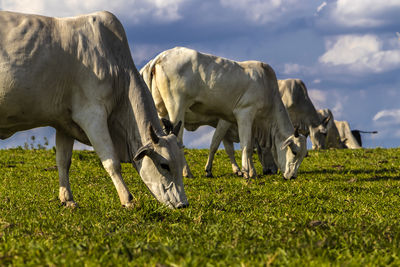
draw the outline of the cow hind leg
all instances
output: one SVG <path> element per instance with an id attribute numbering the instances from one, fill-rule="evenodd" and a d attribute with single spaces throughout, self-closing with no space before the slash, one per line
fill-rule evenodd
<path id="1" fill-rule="evenodd" d="M 235 159 L 235 155 L 233 142 L 223 139 L 223 143 L 225 148 L 225 150 L 230 160 L 232 167 L 232 169 L 233 173 L 239 176 L 243 176 L 243 174 L 240 169 Z"/>
<path id="2" fill-rule="evenodd" d="M 100 159 L 104 168 L 110 176 L 117 191 L 122 205 L 126 207 L 131 207 L 133 198 L 128 189 L 122 177 L 120 161 L 115 150 L 109 131 L 106 112 L 101 109 L 93 109 L 93 108 L 77 114 L 74 118 L 84 131 L 89 139 Z"/>
<path id="3" fill-rule="evenodd" d="M 69 178 L 69 170 L 71 163 L 72 152 L 74 140 L 73 138 L 58 130 L 56 132 L 56 160 L 58 169 L 59 179 L 59 198 L 62 204 L 68 207 L 75 207 L 76 203 L 74 202 L 72 192 L 70 187 Z"/>
<path id="4" fill-rule="evenodd" d="M 262 164 L 263 170 L 263 174 L 265 175 L 276 174 L 278 170 L 277 164 L 276 166 L 271 150 L 270 152 L 270 149 L 264 149 L 264 151 L 263 152 L 260 148 L 260 151 L 258 151 L 261 164 Z M 262 155 L 260 158 L 260 154 Z"/>
<path id="5" fill-rule="evenodd" d="M 225 121 L 220 119 L 218 122 L 217 126 L 213 135 L 210 147 L 210 150 L 207 162 L 205 168 L 206 173 L 206 177 L 213 177 L 212 172 L 212 166 L 215 154 L 221 142 L 224 138 L 228 130 L 231 125 L 231 123 Z"/>

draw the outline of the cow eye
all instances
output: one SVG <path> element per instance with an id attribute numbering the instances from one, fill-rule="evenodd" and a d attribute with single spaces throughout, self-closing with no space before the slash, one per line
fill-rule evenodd
<path id="1" fill-rule="evenodd" d="M 161 163 L 160 165 L 162 169 L 169 171 L 170 171 L 169 165 L 164 163 Z"/>

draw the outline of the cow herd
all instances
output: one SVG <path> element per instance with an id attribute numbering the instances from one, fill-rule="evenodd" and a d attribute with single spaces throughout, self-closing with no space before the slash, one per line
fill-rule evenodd
<path id="1" fill-rule="evenodd" d="M 68 206 L 76 206 L 69 183 L 69 170 L 74 139 L 78 140 L 93 147 L 111 178 L 118 193 L 122 205 L 128 207 L 132 205 L 132 197 L 121 175 L 120 162 L 131 162 L 148 188 L 158 201 L 172 208 L 180 208 L 188 205 L 183 183 L 183 176 L 193 177 L 183 153 L 183 128 L 192 131 L 205 124 L 216 128 L 213 136 L 206 168 L 206 176 L 212 176 L 212 162 L 216 151 L 222 141 L 232 164 L 233 172 L 248 178 L 256 177 L 252 154 L 255 148 L 265 174 L 282 172 L 284 179 L 296 178 L 299 166 L 307 153 L 306 139 L 309 135 L 314 149 L 333 148 L 361 148 L 361 139 L 357 140 L 357 132 L 352 133 L 347 122 L 334 121 L 331 110 L 316 110 L 309 97 L 304 83 L 299 79 L 277 80 L 274 70 L 267 64 L 257 61 L 238 62 L 181 47 L 177 47 L 163 52 L 150 61 L 138 72 L 132 59 L 125 31 L 117 18 L 109 12 L 101 12 L 69 18 L 55 18 L 0 11 L 0 98 L 0 139 L 6 139 L 16 132 L 42 126 L 53 126 L 56 130 L 56 158 L 59 174 L 59 197 L 62 203 Z M 233 142 L 239 142 L 242 150 L 242 168 L 235 162 Z"/>

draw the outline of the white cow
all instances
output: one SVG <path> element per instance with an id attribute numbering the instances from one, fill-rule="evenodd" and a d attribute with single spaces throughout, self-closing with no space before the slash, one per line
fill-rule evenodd
<path id="1" fill-rule="evenodd" d="M 189 48 L 177 47 L 170 50 L 164 51 L 151 61 L 140 71 L 151 91 L 160 117 L 168 117 L 172 122 L 185 121 L 185 113 L 190 112 L 208 117 L 216 117 L 224 119 L 228 124 L 237 122 L 240 142 L 242 150 L 242 170 L 245 177 L 254 177 L 256 173 L 252 160 L 253 142 L 256 138 L 264 153 L 271 153 L 282 171 L 284 177 L 288 179 L 296 177 L 298 168 L 306 153 L 306 138 L 302 135 L 294 135 L 294 129 L 280 97 L 275 73 L 269 65 L 256 61 L 237 62 L 222 58 L 198 52 Z M 183 127 L 178 137 L 182 138 Z"/>
<path id="2" fill-rule="evenodd" d="M 322 120 L 323 120 L 329 117 L 331 118 L 328 122 L 327 127 L 326 125 L 327 130 L 326 141 L 325 140 L 326 148 L 338 148 L 336 149 L 346 148 L 345 144 L 343 143 L 337 127 L 336 126 L 333 114 L 332 114 L 331 110 L 327 109 L 321 109 L 317 111 L 321 119 Z"/>
<path id="3" fill-rule="evenodd" d="M 107 12 L 101 12 L 70 18 L 55 18 L 0 11 L 0 138 L 4 139 L 19 131 L 41 126 L 51 126 L 56 128 L 56 158 L 60 181 L 59 198 L 67 206 L 75 206 L 68 176 L 74 139 L 93 146 L 116 187 L 122 206 L 132 206 L 132 197 L 121 175 L 120 162 L 132 162 L 146 185 L 157 199 L 168 206 L 177 208 L 187 206 L 188 202 L 183 188 L 181 156 L 175 135 L 164 133 L 159 121 L 152 97 L 134 65 L 123 26 L 115 16 Z M 174 129 L 175 134 L 179 131 L 179 127 Z"/>
<path id="4" fill-rule="evenodd" d="M 358 143 L 356 139 L 352 133 L 349 123 L 346 121 L 336 121 L 335 119 L 335 124 L 338 130 L 341 140 L 341 141 L 345 146 L 345 148 L 353 149 L 357 149 L 361 148 L 360 144 Z"/>
<path id="5" fill-rule="evenodd" d="M 308 95 L 307 89 L 304 83 L 299 79 L 288 79 L 284 80 L 278 80 L 279 92 L 284 105 L 294 126 L 299 132 L 305 136 L 309 135 L 314 149 L 324 149 L 327 131 L 326 126 L 330 119 L 329 116 L 323 119 L 321 119 Z M 228 131 L 225 126 L 226 122 L 215 122 L 206 124 L 216 128 L 211 142 L 209 155 L 205 169 L 207 177 L 212 177 L 212 164 L 214 156 L 222 140 L 231 162 L 233 172 L 241 176 L 241 173 L 235 159 L 234 155 L 233 142 L 239 142 L 236 125 L 232 124 Z M 258 152 L 263 168 L 263 174 L 276 173 L 277 168 L 274 162 L 267 162 L 263 160 L 258 146 Z M 198 125 L 203 122 L 205 120 L 198 120 Z M 199 118 L 192 117 L 192 121 Z M 184 127 L 187 129 L 186 122 Z M 196 124 L 192 122 L 192 125 Z"/>
<path id="6" fill-rule="evenodd" d="M 321 119 L 308 95 L 307 89 L 303 81 L 299 79 L 287 79 L 285 80 L 278 80 L 279 90 L 282 100 L 289 114 L 289 116 L 295 128 L 298 128 L 300 133 L 306 136 L 310 135 L 313 149 L 325 149 L 325 140 L 327 132 L 326 126 L 332 117 L 328 117 Z"/>
<path id="7" fill-rule="evenodd" d="M 332 112 L 328 109 L 321 110 L 317 110 L 322 120 L 328 116 L 332 118 L 330 122 L 328 123 L 327 128 L 328 132 L 327 133 L 327 137 L 326 142 L 327 148 L 344 148 L 357 149 L 362 147 L 361 133 L 376 134 L 379 132 L 375 131 L 369 131 L 355 130 L 351 130 L 348 121 L 337 121 L 333 119 Z"/>

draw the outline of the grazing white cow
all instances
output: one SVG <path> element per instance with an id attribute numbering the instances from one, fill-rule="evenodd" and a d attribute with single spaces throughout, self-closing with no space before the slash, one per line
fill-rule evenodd
<path id="1" fill-rule="evenodd" d="M 68 206 L 75 206 L 68 176 L 74 139 L 93 146 L 116 187 L 122 206 L 132 206 L 132 197 L 121 175 L 120 162 L 132 162 L 146 185 L 157 199 L 170 207 L 177 208 L 187 206 L 188 202 L 183 188 L 181 156 L 175 135 L 163 133 L 152 97 L 134 65 L 123 26 L 115 16 L 107 12 L 101 12 L 69 18 L 55 18 L 0 11 L 0 139 L 9 138 L 15 132 L 41 126 L 51 126 L 56 128 L 56 159 L 59 172 L 60 191 L 59 196 L 61 202 Z M 175 134 L 179 131 L 179 127 L 174 129 Z"/>
<path id="2" fill-rule="evenodd" d="M 287 79 L 285 80 L 278 80 L 279 90 L 282 100 L 288 112 L 294 127 L 299 129 L 299 132 L 306 136 L 310 135 L 313 149 L 325 149 L 325 140 L 327 132 L 326 126 L 332 117 L 328 117 L 321 119 L 308 95 L 307 89 L 303 81 L 299 79 Z"/>
<path id="3" fill-rule="evenodd" d="M 151 61 L 140 71 L 153 95 L 159 115 L 163 117 L 168 116 L 172 122 L 185 121 L 185 113 L 190 112 L 206 117 L 218 117 L 226 121 L 229 129 L 231 123 L 237 123 L 240 142 L 242 150 L 242 171 L 245 177 L 254 177 L 256 173 L 252 160 L 253 146 L 253 140 L 257 140 L 264 153 L 271 153 L 282 171 L 284 177 L 288 179 L 296 177 L 298 168 L 306 153 L 306 138 L 302 135 L 295 134 L 287 112 L 280 97 L 275 73 L 269 65 L 256 61 L 237 62 L 222 58 L 198 52 L 189 48 L 177 47 L 170 50 L 164 51 Z M 181 141 L 183 128 L 178 136 Z"/>
<path id="4" fill-rule="evenodd" d="M 325 140 L 326 148 L 335 148 L 339 149 L 346 148 L 345 144 L 343 143 L 337 127 L 336 126 L 333 114 L 332 114 L 331 110 L 327 109 L 321 109 L 317 111 L 321 119 L 322 120 L 323 120 L 329 117 L 331 118 L 328 122 L 327 127 L 326 125 L 327 130 L 326 141 Z"/>
<path id="5" fill-rule="evenodd" d="M 335 124 L 338 130 L 341 140 L 341 141 L 345 146 L 345 148 L 353 149 L 357 149 L 361 148 L 360 144 L 358 143 L 356 139 L 353 135 L 351 131 L 349 123 L 346 121 L 336 121 L 335 119 Z"/>
<path id="6" fill-rule="evenodd" d="M 327 131 L 326 127 L 332 117 L 328 116 L 321 118 L 317 112 L 311 100 L 308 95 L 307 89 L 304 83 L 298 79 L 288 79 L 286 80 L 278 80 L 279 91 L 284 105 L 295 128 L 299 129 L 300 133 L 306 136 L 310 135 L 310 138 L 313 145 L 313 149 L 321 149 L 325 148 L 325 142 Z M 239 138 L 236 124 L 231 124 L 228 130 L 226 127 L 228 122 L 224 121 L 219 122 L 219 117 L 205 116 L 189 111 L 185 112 L 185 129 L 192 131 L 196 130 L 200 125 L 208 125 L 216 128 L 211 142 L 209 155 L 205 169 L 207 177 L 212 177 L 212 163 L 216 152 L 222 140 L 231 162 L 233 172 L 239 175 L 242 175 L 234 156 L 234 151 L 233 142 L 239 142 Z M 275 173 L 277 169 L 274 163 L 270 162 L 263 166 L 263 173 Z"/>
<path id="7" fill-rule="evenodd" d="M 376 134 L 379 132 L 375 131 L 369 131 L 355 130 L 351 130 L 348 121 L 337 121 L 333 119 L 332 112 L 328 109 L 321 110 L 317 110 L 322 120 L 328 116 L 332 118 L 330 122 L 328 123 L 327 128 L 328 132 L 327 133 L 326 142 L 327 148 L 347 148 L 354 149 L 361 148 L 362 146 L 361 133 Z"/>
<path id="8" fill-rule="evenodd" d="M 285 80 L 278 80 L 279 92 L 284 105 L 295 128 L 299 130 L 299 132 L 305 136 L 309 135 L 314 149 L 321 149 L 325 148 L 325 142 L 327 131 L 326 126 L 330 119 L 329 116 L 323 119 L 321 119 L 308 95 L 307 88 L 301 79 L 287 79 Z M 237 131 L 237 126 L 233 124 L 227 132 L 225 127 L 226 122 L 215 122 L 212 124 L 207 124 L 216 128 L 210 147 L 210 151 L 205 170 L 208 177 L 212 177 L 212 164 L 214 156 L 219 146 L 222 140 L 231 162 L 233 172 L 240 175 L 241 173 L 235 159 L 234 155 L 233 142 L 239 142 Z M 263 174 L 276 173 L 277 169 L 273 161 L 269 162 L 265 162 L 261 157 L 259 146 L 257 150 L 263 167 Z"/>

